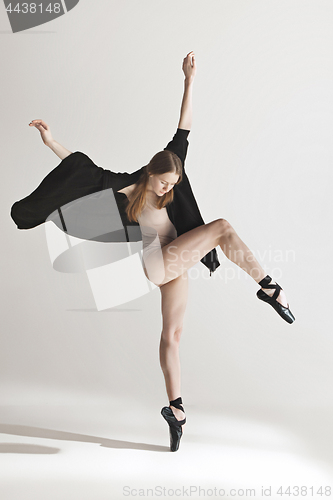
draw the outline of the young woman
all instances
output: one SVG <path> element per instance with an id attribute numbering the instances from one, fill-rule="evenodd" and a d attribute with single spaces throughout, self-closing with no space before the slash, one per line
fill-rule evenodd
<path id="1" fill-rule="evenodd" d="M 195 54 L 191 52 L 183 59 L 184 92 L 177 132 L 164 150 L 157 153 L 146 166 L 133 173 L 115 173 L 97 166 L 82 152 L 71 153 L 53 139 L 49 126 L 42 120 L 33 120 L 29 125 L 40 131 L 43 142 L 53 150 L 62 160 L 61 164 L 48 175 L 31 195 L 13 205 L 11 214 L 19 229 L 26 229 L 42 223 L 52 211 L 69 201 L 112 186 L 116 197 L 119 209 L 126 226 L 140 225 L 143 244 L 144 272 L 148 279 L 161 289 L 163 326 L 160 343 L 160 363 L 164 375 L 169 405 L 162 408 L 161 413 L 169 425 L 171 451 L 178 450 L 186 419 L 181 396 L 179 346 L 188 294 L 188 279 L 187 270 L 200 261 L 208 267 L 212 273 L 219 265 L 215 248 L 218 244 L 227 257 L 251 276 L 261 287 L 257 293 L 258 298 L 270 304 L 286 322 L 292 323 L 295 319 L 289 308 L 285 293 L 280 286 L 267 275 L 250 250 L 240 238 L 228 221 L 221 217 L 207 224 L 204 223 L 194 197 L 184 166 L 188 143 L 187 139 L 192 123 L 192 91 L 196 70 Z"/>

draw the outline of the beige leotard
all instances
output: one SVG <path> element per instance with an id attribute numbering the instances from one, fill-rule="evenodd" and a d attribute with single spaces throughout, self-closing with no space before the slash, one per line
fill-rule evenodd
<path id="1" fill-rule="evenodd" d="M 148 202 L 147 202 L 143 210 L 138 218 L 142 235 L 143 247 L 143 256 L 145 271 L 145 273 L 150 262 L 150 270 L 153 263 L 161 265 L 161 248 L 168 244 L 172 241 L 177 238 L 177 232 L 175 227 L 169 218 L 166 207 L 159 210 Z"/>

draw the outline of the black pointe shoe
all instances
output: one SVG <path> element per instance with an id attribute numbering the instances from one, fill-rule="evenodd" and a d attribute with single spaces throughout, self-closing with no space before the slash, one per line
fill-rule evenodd
<path id="1" fill-rule="evenodd" d="M 269 284 L 272 279 L 268 274 L 266 277 L 261 280 L 258 284 L 263 288 L 267 288 L 276 289 L 272 297 L 267 294 L 261 289 L 257 291 L 257 297 L 261 300 L 270 304 L 284 320 L 291 324 L 296 320 L 289 308 L 289 303 L 287 308 L 281 304 L 276 300 L 279 294 L 282 287 L 276 283 L 277 284 Z"/>
<path id="2" fill-rule="evenodd" d="M 177 420 L 171 408 L 169 407 L 163 407 L 161 411 L 162 416 L 167 422 L 169 426 L 170 442 L 170 451 L 177 451 L 179 447 L 180 442 L 183 432 L 181 427 L 186 421 L 186 417 L 182 420 Z M 169 401 L 170 405 L 183 411 L 184 413 L 184 409 L 182 405 L 182 401 L 181 397 L 180 397 L 172 401 Z"/>

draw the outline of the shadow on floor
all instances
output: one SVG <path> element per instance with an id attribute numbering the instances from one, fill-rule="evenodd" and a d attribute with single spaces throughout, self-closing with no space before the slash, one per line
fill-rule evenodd
<path id="1" fill-rule="evenodd" d="M 58 448 L 49 447 L 43 446 L 30 444 L 16 443 L 0 443 L 0 453 L 30 454 L 56 454 L 61 450 Z"/>
<path id="2" fill-rule="evenodd" d="M 70 441 L 75 441 L 100 444 L 100 446 L 108 448 L 131 449 L 145 450 L 149 451 L 162 452 L 170 451 L 169 447 L 163 446 L 153 445 L 145 443 L 140 443 L 102 438 L 92 436 L 73 433 L 35 427 L 7 424 L 0 424 L 0 434 L 8 434 L 29 437 L 52 439 Z"/>

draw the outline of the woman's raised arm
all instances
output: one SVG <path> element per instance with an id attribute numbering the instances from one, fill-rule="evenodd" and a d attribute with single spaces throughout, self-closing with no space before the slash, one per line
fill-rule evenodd
<path id="1" fill-rule="evenodd" d="M 184 92 L 181 107 L 181 111 L 179 123 L 177 128 L 188 130 L 190 130 L 192 125 L 192 91 L 193 83 L 196 71 L 196 65 L 194 53 L 192 50 L 184 59 L 182 68 L 185 75 L 184 86 Z"/>
<path id="2" fill-rule="evenodd" d="M 30 122 L 29 126 L 33 126 L 39 130 L 42 139 L 45 145 L 47 146 L 62 160 L 68 156 L 72 153 L 57 142 L 53 139 L 50 128 L 42 119 L 37 119 Z"/>

